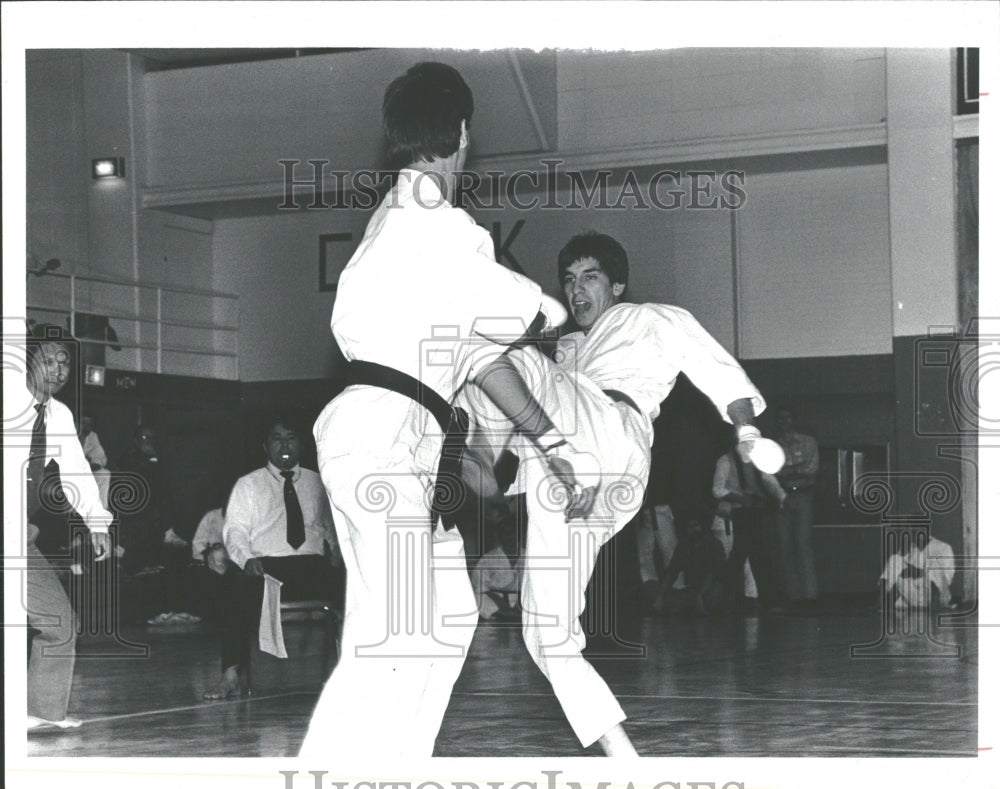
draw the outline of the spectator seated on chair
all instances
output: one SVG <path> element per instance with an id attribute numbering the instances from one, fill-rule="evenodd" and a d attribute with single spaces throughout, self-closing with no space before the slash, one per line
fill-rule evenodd
<path id="1" fill-rule="evenodd" d="M 299 421 L 291 415 L 277 415 L 268 420 L 263 443 L 266 465 L 238 479 L 228 501 L 223 529 L 224 548 L 208 546 L 205 561 L 218 574 L 219 595 L 224 611 L 221 619 L 222 673 L 218 685 L 204 694 L 206 700 L 223 699 L 246 690 L 252 640 L 261 634 L 262 609 L 267 601 L 275 608 L 290 600 L 329 600 L 337 610 L 343 607 L 344 573 L 326 493 L 318 474 L 299 465 L 301 446 Z M 280 601 L 265 597 L 265 575 L 280 582 Z M 332 554 L 325 556 L 324 543 L 328 545 Z M 229 555 L 224 561 L 222 551 Z"/>

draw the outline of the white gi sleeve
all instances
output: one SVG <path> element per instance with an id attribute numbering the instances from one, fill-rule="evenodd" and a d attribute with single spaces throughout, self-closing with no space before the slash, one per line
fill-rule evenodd
<path id="1" fill-rule="evenodd" d="M 522 337 L 539 312 L 542 292 L 540 286 L 525 276 L 498 264 L 494 261 L 492 237 L 483 229 L 471 223 L 471 217 L 464 230 L 464 241 L 475 254 L 466 254 L 454 269 L 450 289 L 456 302 L 465 301 L 460 306 L 467 317 L 471 338 L 460 354 L 459 365 L 464 378 L 470 378 L 505 352 L 508 346 Z"/>
<path id="2" fill-rule="evenodd" d="M 766 402 L 737 361 L 714 339 L 689 312 L 681 308 L 658 305 L 642 305 L 657 312 L 661 320 L 655 321 L 657 335 L 666 355 L 674 357 L 680 370 L 686 374 L 693 384 L 711 400 L 724 420 L 731 423 L 726 407 L 733 401 L 746 398 L 751 400 L 755 416 L 759 415 L 766 407 Z"/>

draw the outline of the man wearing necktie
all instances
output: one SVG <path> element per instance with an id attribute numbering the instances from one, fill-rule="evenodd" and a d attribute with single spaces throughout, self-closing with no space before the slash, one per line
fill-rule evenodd
<path id="1" fill-rule="evenodd" d="M 235 484 L 226 509 L 223 539 L 229 559 L 221 581 L 222 675 L 218 686 L 204 694 L 206 700 L 225 699 L 246 689 L 243 682 L 250 659 L 252 640 L 259 630 L 266 574 L 282 582 L 281 600 L 323 599 L 342 606 L 344 576 L 328 501 L 318 473 L 299 466 L 301 443 L 299 425 L 293 416 L 281 414 L 268 419 L 263 445 L 267 461 L 264 466 L 240 478 Z M 324 543 L 331 548 L 331 556 L 325 555 Z"/>
<path id="2" fill-rule="evenodd" d="M 33 640 L 29 659 L 27 693 L 29 730 L 76 728 L 81 722 L 67 716 L 75 659 L 76 622 L 74 612 L 56 571 L 35 545 L 39 530 L 37 524 L 51 507 L 52 494 L 45 491 L 58 481 L 89 530 L 96 561 L 104 561 L 110 553 L 109 528 L 113 517 L 103 506 L 98 488 L 80 443 L 72 414 L 66 406 L 52 397 L 68 383 L 72 370 L 71 359 L 72 339 L 58 326 L 42 325 L 35 328 L 26 343 L 27 358 L 26 385 L 31 407 L 25 408 L 25 427 L 31 423 L 31 439 L 26 466 L 25 511 L 27 527 L 27 559 L 26 602 L 28 625 L 39 631 Z"/>

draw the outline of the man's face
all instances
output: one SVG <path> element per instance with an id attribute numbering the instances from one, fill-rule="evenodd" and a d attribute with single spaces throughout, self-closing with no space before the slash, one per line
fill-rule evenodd
<path id="1" fill-rule="evenodd" d="M 776 413 L 775 420 L 778 431 L 782 434 L 785 434 L 793 432 L 794 424 L 794 419 L 792 414 L 784 409 Z"/>
<path id="2" fill-rule="evenodd" d="M 136 444 L 142 455 L 153 460 L 157 460 L 157 451 L 155 447 L 155 434 L 151 429 L 145 428 L 136 436 Z"/>
<path id="3" fill-rule="evenodd" d="M 282 470 L 292 469 L 298 464 L 300 451 L 300 440 L 296 431 L 288 429 L 284 425 L 279 424 L 272 426 L 264 444 L 264 448 L 270 463 Z"/>
<path id="4" fill-rule="evenodd" d="M 71 371 L 70 356 L 67 348 L 59 343 L 42 343 L 39 350 L 30 361 L 29 373 L 34 383 L 34 389 L 37 395 L 43 400 L 59 392 L 67 382 Z"/>
<path id="5" fill-rule="evenodd" d="M 584 332 L 588 331 L 605 311 L 617 303 L 625 288 L 624 283 L 612 283 L 598 261 L 591 257 L 586 257 L 575 262 L 566 269 L 563 279 L 563 291 L 572 314 L 577 324 Z"/>
<path id="6" fill-rule="evenodd" d="M 93 431 L 94 427 L 93 418 L 85 416 L 81 417 L 80 426 L 80 434 L 85 437 Z"/>

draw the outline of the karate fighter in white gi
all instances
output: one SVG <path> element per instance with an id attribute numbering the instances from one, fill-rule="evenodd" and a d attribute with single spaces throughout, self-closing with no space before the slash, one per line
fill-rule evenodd
<path id="1" fill-rule="evenodd" d="M 578 620 L 584 608 L 584 594 L 601 546 L 625 526 L 641 507 L 648 477 L 653 436 L 652 423 L 681 371 L 714 403 L 722 417 L 735 426 L 739 453 L 748 458 L 760 433 L 752 424 L 766 403 L 740 366 L 685 309 L 666 305 L 621 303 L 629 279 L 626 251 L 612 237 L 592 232 L 572 238 L 559 254 L 558 266 L 564 294 L 580 331 L 561 337 L 553 362 L 532 347 L 511 352 L 510 356 L 557 427 L 534 443 L 525 442 L 504 432 L 504 416 L 484 398 L 467 393 L 481 435 L 498 447 L 507 446 L 522 456 L 522 489 L 527 493 L 528 523 L 524 577 L 522 584 L 523 634 L 529 653 L 548 679 L 577 737 L 585 748 L 597 741 L 608 755 L 636 754 L 622 724 L 627 716 L 603 679 L 580 653 L 586 642 Z M 552 486 L 544 483 L 548 459 L 569 447 L 573 451 L 578 480 L 590 490 L 599 482 L 592 510 L 584 517 L 566 519 L 558 501 L 551 501 Z M 589 469 L 579 458 L 595 459 Z"/>
<path id="2" fill-rule="evenodd" d="M 479 616 L 466 566 L 461 535 L 436 516 L 434 488 L 453 396 L 469 380 L 476 380 L 523 435 L 536 437 L 554 428 L 507 357 L 508 347 L 490 327 L 499 325 L 508 344 L 510 324 L 521 326 L 518 334 L 543 325 L 542 294 L 537 284 L 495 263 L 493 240 L 467 213 L 448 202 L 466 158 L 473 102 L 470 90 L 457 71 L 441 63 L 418 64 L 388 86 L 383 103 L 384 125 L 391 159 L 402 166 L 395 185 L 373 215 L 359 247 L 340 277 L 331 325 L 339 347 L 349 361 L 347 388 L 326 407 L 314 425 L 319 469 L 330 500 L 347 574 L 342 657 L 318 700 L 300 755 L 332 760 L 431 757 L 436 736 Z M 585 512 L 594 495 L 575 483 L 572 454 L 551 459 L 547 466 L 565 491 L 565 510 L 574 515 Z"/>

